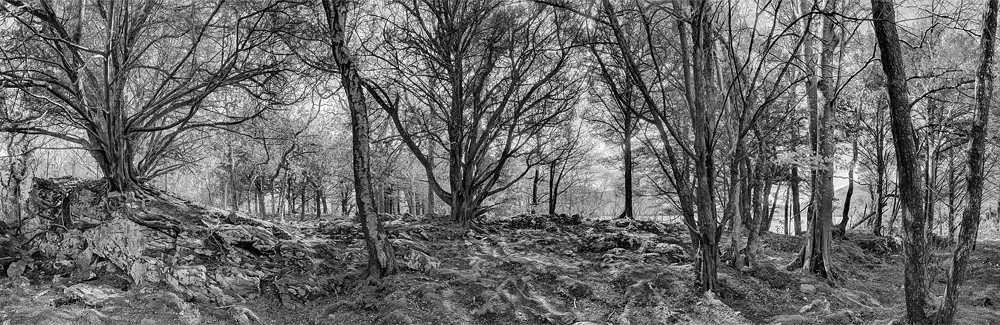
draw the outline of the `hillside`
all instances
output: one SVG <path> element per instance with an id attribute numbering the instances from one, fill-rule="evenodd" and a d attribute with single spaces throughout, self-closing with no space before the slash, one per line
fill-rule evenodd
<path id="1" fill-rule="evenodd" d="M 35 259 L 22 274 L 0 280 L 0 320 L 6 324 L 514 324 L 740 324 L 763 323 L 800 324 L 888 324 L 902 316 L 900 292 L 901 269 L 898 245 L 890 239 L 861 236 L 834 243 L 837 278 L 830 282 L 782 269 L 800 245 L 801 238 L 772 234 L 764 237 L 761 268 L 742 274 L 722 266 L 719 295 L 699 295 L 693 290 L 692 265 L 683 229 L 671 224 L 621 220 L 592 222 L 569 216 L 519 216 L 490 221 L 467 230 L 446 222 L 406 215 L 384 217 L 403 269 L 396 275 L 374 284 L 357 277 L 366 259 L 356 226 L 347 220 L 329 220 L 281 225 L 296 240 L 305 244 L 310 263 L 301 269 L 287 267 L 260 281 L 258 288 L 224 304 L 201 301 L 162 286 L 136 288 L 115 279 L 113 270 L 91 280 L 70 281 L 63 275 L 46 273 L 41 265 L 71 262 Z M 1000 322 L 1000 309 L 995 305 L 1000 276 L 1000 242 L 983 242 L 973 256 L 967 293 L 961 303 L 960 322 L 973 324 Z M 935 281 L 935 293 L 942 286 Z"/>

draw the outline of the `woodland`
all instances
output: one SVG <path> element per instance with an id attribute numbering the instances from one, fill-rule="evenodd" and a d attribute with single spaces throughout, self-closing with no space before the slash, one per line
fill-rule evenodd
<path id="1" fill-rule="evenodd" d="M 1000 324 L 1000 141 L 994 97 L 997 0 L 0 0 L 0 324 Z"/>

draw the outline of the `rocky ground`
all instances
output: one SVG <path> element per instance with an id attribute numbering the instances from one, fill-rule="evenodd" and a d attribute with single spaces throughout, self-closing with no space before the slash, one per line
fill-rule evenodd
<path id="1" fill-rule="evenodd" d="M 109 237 L 117 236 L 100 227 L 56 231 L 59 236 L 39 234 L 31 244 L 9 232 L 0 237 L 0 296 L 0 324 L 664 324 L 889 324 L 902 317 L 901 263 L 898 244 L 893 239 L 859 236 L 833 243 L 837 278 L 828 282 L 800 272 L 783 270 L 802 243 L 799 237 L 772 234 L 762 237 L 761 267 L 743 274 L 721 266 L 719 295 L 699 295 L 693 289 L 692 264 L 685 230 L 675 225 L 641 221 L 586 221 L 578 217 L 529 215 L 493 220 L 465 229 L 438 218 L 383 216 L 402 268 L 400 274 L 374 284 L 357 277 L 365 261 L 359 230 L 351 221 L 339 219 L 278 224 L 221 214 L 217 223 L 198 236 L 172 235 L 197 243 L 199 238 L 213 238 L 214 245 L 187 244 L 191 252 L 173 251 L 171 256 L 159 256 L 170 265 L 157 273 L 124 271 L 103 254 L 42 254 L 46 244 L 60 248 L 88 246 L 96 230 Z M 970 280 L 960 304 L 959 322 L 970 324 L 1000 323 L 997 293 L 1000 287 L 1000 242 L 981 242 L 971 259 Z M 931 274 L 935 277 L 933 291 L 941 293 L 947 251 L 937 251 Z M 135 274 L 159 274 L 159 281 L 135 282 Z"/>

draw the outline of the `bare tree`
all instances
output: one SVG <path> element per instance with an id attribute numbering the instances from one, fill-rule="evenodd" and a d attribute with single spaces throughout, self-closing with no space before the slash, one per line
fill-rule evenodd
<path id="1" fill-rule="evenodd" d="M 347 0 L 323 0 L 322 4 L 329 30 L 330 44 L 341 78 L 341 83 L 347 94 L 351 116 L 354 182 L 356 199 L 362 231 L 365 239 L 368 256 L 368 265 L 367 274 L 368 278 L 380 278 L 395 273 L 397 269 L 397 265 L 391 244 L 378 217 L 373 195 L 370 168 L 370 132 L 368 104 L 364 95 L 362 83 L 356 64 L 349 51 L 346 24 L 348 5 Z"/>
<path id="2" fill-rule="evenodd" d="M 968 150 L 968 163 L 969 169 L 966 180 L 968 205 L 965 209 L 962 218 L 958 244 L 954 252 L 944 300 L 936 316 L 936 324 L 951 324 L 954 320 L 960 287 L 965 279 L 970 254 L 975 245 L 981 216 L 984 176 L 984 166 L 986 151 L 987 129 L 993 97 L 995 75 L 992 68 L 994 61 L 998 8 L 998 0 L 991 0 L 986 3 L 986 9 L 983 14 L 980 44 L 981 55 L 976 77 L 976 103 L 975 118 L 969 133 L 972 142 Z"/>
<path id="3" fill-rule="evenodd" d="M 279 27 L 285 2 L 269 2 L 244 5 L 224 2 L 179 4 L 153 0 L 137 1 L 69 1 L 58 3 L 42 0 L 35 4 L 14 0 L 7 0 L 0 8 L 10 14 L 15 46 L 3 46 L 1 51 L 0 87 L 19 89 L 39 103 L 28 120 L 3 122 L 1 131 L 56 137 L 86 150 L 93 156 L 113 190 L 133 191 L 146 180 L 176 169 L 180 163 L 171 160 L 184 152 L 185 136 L 194 129 L 237 124 L 256 117 L 279 97 L 273 87 L 287 82 L 279 62 L 281 46 L 272 30 Z M 236 112 L 226 110 L 226 98 L 249 97 L 256 99 L 256 104 Z"/>
<path id="4" fill-rule="evenodd" d="M 642 102 L 634 86 L 633 80 L 626 75 L 625 71 L 621 68 L 624 63 L 618 51 L 610 51 L 606 54 L 597 53 L 597 48 L 591 44 L 590 49 L 595 59 L 599 62 L 595 79 L 593 83 L 595 87 L 591 87 L 592 98 L 596 98 L 600 108 L 592 114 L 588 114 L 587 120 L 602 129 L 606 138 L 611 138 L 613 143 L 621 144 L 624 176 L 624 210 L 617 216 L 621 218 L 634 219 L 633 196 L 633 173 L 634 167 L 633 140 L 639 131 L 639 120 L 638 113 L 644 111 Z M 637 32 L 637 26 L 622 26 L 633 32 Z M 611 58 L 612 62 L 604 62 L 603 55 Z"/>
<path id="5" fill-rule="evenodd" d="M 567 26 L 566 15 L 535 4 L 496 0 L 450 1 L 397 1 L 390 7 L 400 15 L 388 18 L 386 34 L 393 36 L 384 42 L 385 47 L 375 50 L 380 62 L 392 69 L 395 79 L 382 78 L 366 84 L 382 108 L 388 113 L 404 142 L 424 168 L 435 194 L 451 207 L 451 219 L 465 224 L 490 208 L 485 200 L 513 185 L 539 163 L 527 148 L 531 139 L 541 132 L 562 122 L 570 110 L 579 91 L 573 74 L 568 72 L 574 39 Z M 447 187 L 440 184 L 429 153 L 418 145 L 417 136 L 425 136 L 443 150 L 448 162 Z M 527 167 L 522 171 L 511 171 L 507 168 L 514 159 L 524 159 Z"/>
<path id="6" fill-rule="evenodd" d="M 872 0 L 872 17 L 879 48 L 881 52 L 882 66 L 886 76 L 886 84 L 889 100 L 891 127 L 896 152 L 899 200 L 902 204 L 902 216 L 905 252 L 904 257 L 904 287 L 908 321 L 914 323 L 930 323 L 925 307 L 927 303 L 928 293 L 925 283 L 926 238 L 921 168 L 915 140 L 915 133 L 910 113 L 912 109 L 907 84 L 907 79 L 896 26 L 895 12 L 892 0 Z"/>

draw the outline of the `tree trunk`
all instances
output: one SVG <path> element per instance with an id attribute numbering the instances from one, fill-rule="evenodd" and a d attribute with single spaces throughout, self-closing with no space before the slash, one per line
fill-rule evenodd
<path id="1" fill-rule="evenodd" d="M 788 204 L 791 199 L 791 187 L 790 187 L 786 189 L 786 198 L 784 206 L 784 232 L 785 236 L 790 234 L 789 221 L 789 212 L 790 208 L 789 204 Z"/>
<path id="2" fill-rule="evenodd" d="M 630 112 L 626 112 L 624 120 L 623 145 L 625 182 L 624 185 L 624 200 L 624 210 L 619 216 L 619 218 L 623 218 L 634 219 L 633 200 L 633 167 L 632 144 L 631 142 L 632 138 L 631 116 Z"/>
<path id="3" fill-rule="evenodd" d="M 792 205 L 792 209 L 791 209 L 794 228 L 794 235 L 801 235 L 802 227 L 800 198 L 799 185 L 799 175 L 797 166 L 792 166 L 792 180 L 790 185 Z"/>
<path id="4" fill-rule="evenodd" d="M 930 139 L 925 139 L 927 149 L 925 173 L 924 190 L 926 194 L 924 199 L 925 205 L 925 220 L 928 236 L 934 236 L 935 214 L 935 205 L 936 199 L 935 195 L 938 173 L 938 163 L 936 154 Z"/>
<path id="5" fill-rule="evenodd" d="M 882 151 L 877 149 L 878 155 L 876 165 L 876 194 L 875 217 L 872 223 L 872 231 L 875 236 L 882 236 L 882 228 L 884 209 L 887 203 L 887 198 L 885 194 L 885 172 L 884 163 L 879 164 L 882 160 Z M 876 145 L 881 148 L 881 142 Z"/>
<path id="6" fill-rule="evenodd" d="M 817 183 L 819 198 L 816 211 L 816 218 L 811 228 L 814 242 L 813 260 L 809 261 L 809 271 L 828 278 L 831 276 L 832 260 L 830 255 L 834 192 L 833 177 L 834 170 L 833 161 L 835 150 L 833 134 L 833 123 L 836 114 L 837 94 L 839 90 L 839 83 L 833 66 L 835 58 L 834 49 L 838 47 L 839 40 L 835 30 L 835 22 L 832 16 L 826 15 L 823 20 L 823 36 L 820 68 L 823 82 L 819 86 L 823 93 L 824 101 L 823 110 L 817 125 L 818 131 L 819 154 L 823 161 L 823 166 L 817 172 Z M 836 12 L 837 0 L 828 0 L 826 4 L 825 13 L 832 14 Z"/>
<path id="7" fill-rule="evenodd" d="M 898 189 L 897 200 L 902 202 L 903 237 L 904 245 L 904 286 L 908 322 L 920 324 L 928 323 L 926 312 L 928 294 L 926 284 L 924 264 L 927 260 L 926 249 L 926 235 L 922 197 L 921 168 L 915 141 L 916 136 L 910 114 L 911 109 L 904 64 L 896 28 L 896 19 L 892 0 L 872 0 L 872 12 L 874 29 L 881 54 L 881 60 L 886 79 L 886 84 L 890 106 L 891 129 L 896 150 Z"/>
<path id="8" fill-rule="evenodd" d="M 762 222 L 761 234 L 765 234 L 770 231 L 773 220 L 777 207 L 777 203 L 781 187 L 781 183 L 778 183 L 774 191 L 774 198 L 771 202 L 770 210 L 767 214 L 767 218 Z M 764 197 L 767 198 L 770 196 L 770 191 L 766 192 Z"/>
<path id="9" fill-rule="evenodd" d="M 830 16 L 824 16 L 823 25 L 823 49 L 820 66 L 823 82 L 821 86 L 813 73 L 809 80 L 807 93 L 810 115 L 810 129 L 813 152 L 822 158 L 823 165 L 812 172 L 813 178 L 810 213 L 809 236 L 798 257 L 789 267 L 793 269 L 801 267 L 804 272 L 814 273 L 827 278 L 831 276 L 831 261 L 830 257 L 833 189 L 832 179 L 833 173 L 832 158 L 834 151 L 832 132 L 832 122 L 835 111 L 835 95 L 837 88 L 833 72 L 833 50 L 837 45 L 834 29 L 834 22 Z M 813 49 L 815 37 L 806 35 L 804 54 L 807 66 L 814 70 L 816 58 Z M 817 88 L 822 88 L 825 98 L 822 112 L 819 110 Z M 836 0 L 827 1 L 825 12 L 832 14 L 836 9 Z M 803 11 L 807 11 L 808 4 L 803 1 Z"/>
<path id="10" fill-rule="evenodd" d="M 534 171 L 534 174 L 532 180 L 531 203 L 530 213 L 533 214 L 537 213 L 536 209 L 538 205 L 538 189 L 539 177 L 540 173 L 537 167 Z"/>
<path id="11" fill-rule="evenodd" d="M 306 212 L 307 208 L 306 186 L 306 182 L 304 181 L 299 184 L 300 207 L 300 220 L 305 220 Z"/>
<path id="12" fill-rule="evenodd" d="M 723 218 L 731 220 L 730 245 L 730 266 L 739 271 L 743 271 L 746 266 L 745 260 L 741 256 L 743 253 L 742 239 L 743 233 L 743 218 L 741 197 L 743 196 L 742 183 L 744 182 L 738 157 L 742 156 L 742 151 L 739 139 L 735 152 L 729 166 L 730 176 L 730 187 L 727 194 L 728 198 L 728 202 L 723 213 L 729 216 Z"/>
<path id="13" fill-rule="evenodd" d="M 752 207 L 754 216 L 749 226 L 747 244 L 747 263 L 750 268 L 756 268 L 758 264 L 756 259 L 759 239 L 760 236 L 768 230 L 762 230 L 763 224 L 766 217 L 767 195 L 770 191 L 771 186 L 770 181 L 765 181 L 761 179 L 764 175 L 762 165 L 766 162 L 758 161 L 757 169 L 751 178 L 754 181 L 752 198 L 754 202 Z M 751 164 L 747 159 L 747 170 L 751 170 Z"/>
<path id="14" fill-rule="evenodd" d="M 949 243 L 954 243 L 954 236 L 956 228 L 955 223 L 956 212 L 957 180 L 955 173 L 956 168 L 954 152 L 949 150 L 949 162 L 948 185 L 948 240 Z"/>
<path id="15" fill-rule="evenodd" d="M 558 197 L 558 192 L 555 185 L 555 173 L 556 163 L 551 161 L 548 165 L 549 169 L 548 182 L 548 190 L 549 194 L 548 205 L 548 214 L 553 215 L 555 214 Z"/>
<path id="16" fill-rule="evenodd" d="M 322 189 L 317 186 L 314 190 L 314 194 L 315 196 L 314 201 L 315 207 L 316 219 L 320 219 L 322 216 L 321 202 L 323 195 Z"/>
<path id="17" fill-rule="evenodd" d="M 968 151 L 968 159 L 969 169 L 967 177 L 967 190 L 968 204 L 963 214 L 958 243 L 953 253 L 953 259 L 944 300 L 935 320 L 939 324 L 951 324 L 954 320 L 960 287 L 965 279 L 969 255 L 974 247 L 979 227 L 984 177 L 984 165 L 986 150 L 987 130 L 994 88 L 994 74 L 992 70 L 997 22 L 998 0 L 989 0 L 983 18 L 983 29 L 980 46 L 982 52 L 981 61 L 977 72 L 975 117 L 969 134 L 972 142 Z"/>
<path id="18" fill-rule="evenodd" d="M 341 211 L 342 216 L 348 217 L 349 213 L 349 200 L 350 198 L 348 190 L 345 183 L 342 187 L 340 199 Z"/>
<path id="19" fill-rule="evenodd" d="M 718 247 L 716 240 L 716 221 L 714 181 L 715 177 L 714 148 L 714 138 L 711 125 L 714 120 L 714 101 L 709 100 L 716 95 L 712 86 L 714 56 L 712 52 L 715 44 L 712 34 L 712 22 L 713 12 L 712 3 L 706 2 L 697 7 L 692 23 L 693 77 L 696 100 L 691 110 L 692 127 L 694 135 L 694 144 L 696 191 L 695 199 L 698 210 L 698 224 L 701 241 L 699 245 L 700 254 L 697 263 L 699 286 L 700 291 L 715 291 L 718 287 L 717 275 Z"/>
<path id="20" fill-rule="evenodd" d="M 266 209 L 265 205 L 262 181 L 258 179 L 255 183 L 255 189 L 257 200 L 257 208 L 259 216 L 263 219 L 266 215 Z"/>
<path id="21" fill-rule="evenodd" d="M 409 187 L 406 193 L 407 203 L 407 212 L 412 215 L 416 215 L 417 213 L 416 203 L 415 196 L 415 183 L 414 176 L 411 169 L 409 173 Z"/>
<path id="22" fill-rule="evenodd" d="M 270 193 L 271 199 L 271 212 L 272 216 L 277 217 L 278 213 L 278 209 L 279 203 L 277 198 L 276 197 L 277 188 L 275 187 L 273 183 L 272 184 Z"/>
<path id="23" fill-rule="evenodd" d="M 858 158 L 858 146 L 856 138 L 852 143 L 852 158 L 848 176 L 849 180 L 848 188 L 845 197 L 843 206 L 842 217 L 834 232 L 835 233 L 839 234 L 842 239 L 847 239 L 846 235 L 847 227 L 849 222 L 851 203 L 854 187 L 855 166 Z"/>
<path id="24" fill-rule="evenodd" d="M 426 214 L 430 215 L 435 213 L 435 201 L 434 182 L 428 180 L 427 197 L 426 210 Z M 428 140 L 428 153 L 427 158 L 430 166 L 434 166 L 434 160 L 436 155 L 435 151 L 435 147 L 432 141 Z"/>
<path id="25" fill-rule="evenodd" d="M 383 277 L 397 272 L 397 265 L 392 247 L 374 208 L 372 182 L 370 172 L 370 137 L 368 109 L 362 89 L 362 80 L 349 53 L 345 28 L 347 12 L 347 0 L 322 0 L 330 33 L 330 38 L 334 58 L 338 66 L 341 78 L 341 83 L 347 94 L 351 116 L 353 157 L 353 169 L 356 199 L 362 231 L 365 239 L 368 256 L 367 276 L 371 279 Z M 336 6 L 332 5 L 330 1 L 336 1 Z"/>
<path id="26" fill-rule="evenodd" d="M 326 196 L 325 192 L 324 192 L 321 198 L 322 202 L 322 208 L 323 214 L 329 214 L 329 210 L 328 199 Z"/>
<path id="27" fill-rule="evenodd" d="M 122 135 L 111 137 L 110 141 L 106 143 L 95 139 L 91 142 L 101 144 L 99 149 L 89 151 L 96 161 L 104 177 L 108 182 L 110 192 L 128 192 L 140 189 L 139 175 L 133 163 L 133 154 L 132 141 L 122 134 Z M 119 128 L 124 126 L 123 120 L 119 121 L 108 121 L 109 128 Z M 108 133 L 114 133 L 109 130 Z"/>

